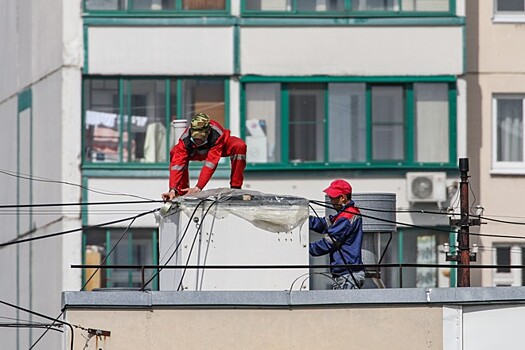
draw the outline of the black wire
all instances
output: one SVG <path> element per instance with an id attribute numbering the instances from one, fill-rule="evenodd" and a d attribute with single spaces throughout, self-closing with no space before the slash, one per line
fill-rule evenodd
<path id="1" fill-rule="evenodd" d="M 193 218 L 197 210 L 201 204 L 207 201 L 207 199 L 203 199 L 197 204 L 190 217 L 183 233 L 178 244 L 176 246 L 174 250 L 168 259 L 164 264 L 165 267 L 173 257 L 182 243 L 184 238 L 187 233 Z M 163 268 L 159 268 L 141 288 L 142 289 L 139 290 L 144 291 L 147 285 L 154 279 L 159 275 Z"/>
<path id="2" fill-rule="evenodd" d="M 53 321 L 53 323 L 58 322 L 69 327 L 70 327 L 71 333 L 71 350 L 73 350 L 74 338 L 74 334 L 73 325 L 67 322 L 56 319 L 54 319 L 46 315 L 27 309 L 7 302 L 0 300 L 0 304 L 2 304 L 34 315 Z M 45 334 L 48 330 L 54 326 L 52 325 L 48 327 L 44 333 Z M 41 339 L 40 337 L 39 340 Z"/>
<path id="3" fill-rule="evenodd" d="M 143 213 L 134 217 L 131 222 L 127 227 L 117 242 L 106 256 L 100 264 L 101 266 L 105 263 L 112 253 L 129 229 L 136 219 L 141 216 L 146 215 Z M 57 321 L 63 315 L 64 311 L 62 311 L 53 321 L 50 327 L 47 327 L 46 331 L 33 343 L 29 350 L 33 349 L 36 345 L 46 334 Z M 100 266 L 96 268 L 96 269 L 87 281 L 85 282 L 80 291 L 84 290 L 84 289 L 90 281 L 93 278 L 100 268 Z"/>
<path id="4" fill-rule="evenodd" d="M 80 231 L 103 227 L 117 223 L 123 222 L 135 219 L 141 217 L 159 210 L 158 208 L 130 217 L 103 223 L 95 225 L 87 226 L 79 228 L 54 233 L 25 239 L 16 239 L 0 244 L 0 248 L 12 245 L 17 244 L 53 237 L 63 235 Z"/>
<path id="5" fill-rule="evenodd" d="M 103 202 L 83 202 L 61 203 L 40 203 L 34 204 L 0 205 L 0 209 L 23 208 L 53 207 L 76 206 L 106 205 L 111 205 L 132 204 L 136 204 L 159 203 L 163 203 L 163 200 L 151 200 L 147 200 L 135 201 L 125 201 Z"/>
<path id="6" fill-rule="evenodd" d="M 217 201 L 219 200 L 215 200 L 209 206 L 201 219 L 201 223 L 196 233 L 191 246 L 186 263 L 186 266 L 189 265 L 189 261 L 191 257 L 196 240 L 200 231 L 202 234 L 202 225 L 208 213 L 212 206 L 219 202 Z M 181 288 L 186 271 L 184 268 L 181 278 L 177 291 Z"/>
<path id="7" fill-rule="evenodd" d="M 411 224 L 395 221 L 385 219 L 367 215 L 361 213 L 360 215 L 363 217 L 369 218 L 380 221 L 409 227 L 435 231 L 442 232 L 450 233 L 450 230 L 446 230 L 432 227 L 427 227 Z M 324 202 L 318 201 L 310 200 L 310 202 L 325 208 L 332 208 L 332 207 Z M 350 213 L 352 212 L 345 211 L 345 212 Z"/>
<path id="8" fill-rule="evenodd" d="M 129 224 L 124 231 L 120 237 L 117 241 L 113 246 L 111 250 L 109 251 L 101 262 L 100 265 L 104 265 L 107 260 L 110 256 L 113 251 L 114 251 L 120 242 L 124 237 L 130 228 L 137 218 L 136 216 Z M 101 268 L 96 268 L 87 281 L 85 282 L 80 291 L 83 291 L 84 289 L 91 280 L 100 269 Z"/>
<path id="9" fill-rule="evenodd" d="M 51 328 L 51 324 L 37 323 L 0 323 L 0 327 L 5 328 L 50 328 L 50 330 L 56 331 L 62 333 L 63 333 L 63 330 L 58 328 L 52 327 Z"/>
<path id="10" fill-rule="evenodd" d="M 490 221 L 501 223 L 517 225 L 525 225 L 525 222 L 519 222 L 504 220 L 494 219 L 483 216 L 480 216 L 480 218 L 485 220 Z"/>
<path id="11" fill-rule="evenodd" d="M 27 174 L 22 174 L 26 176 L 19 175 L 23 173 L 16 174 L 0 169 L 0 173 L 17 178 L 27 180 L 40 182 L 62 184 L 77 187 L 95 193 L 104 195 L 115 196 L 124 196 L 148 200 L 152 199 L 135 195 L 115 192 L 103 191 L 95 190 L 85 186 L 64 181 L 54 180 L 42 178 L 38 178 Z"/>

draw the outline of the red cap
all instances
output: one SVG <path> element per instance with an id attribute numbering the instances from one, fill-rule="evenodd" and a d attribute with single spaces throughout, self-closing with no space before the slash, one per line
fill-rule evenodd
<path id="1" fill-rule="evenodd" d="M 325 192 L 329 197 L 334 198 L 335 198 L 341 195 L 347 195 L 352 193 L 352 188 L 350 184 L 346 181 L 341 179 L 337 179 L 332 182 L 329 187 L 324 190 L 323 192 Z"/>

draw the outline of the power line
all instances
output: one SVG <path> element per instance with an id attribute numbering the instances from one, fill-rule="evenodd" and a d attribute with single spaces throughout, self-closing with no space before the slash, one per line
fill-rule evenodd
<path id="1" fill-rule="evenodd" d="M 5 301 L 0 300 L 0 304 L 2 304 L 28 313 L 31 314 L 53 321 L 53 323 L 58 322 L 69 327 L 71 331 L 71 350 L 73 350 L 74 338 L 74 334 L 73 325 L 67 322 L 56 319 L 54 319 L 46 315 L 27 309 L 10 303 Z M 53 327 L 52 326 L 52 325 L 47 328 L 46 332 Z M 86 329 L 80 326 L 76 326 L 75 327 L 84 329 Z"/>
<path id="2" fill-rule="evenodd" d="M 49 179 L 42 177 L 37 177 L 33 175 L 28 174 L 11 172 L 6 170 L 0 169 L 0 173 L 17 178 L 26 180 L 33 181 L 48 183 L 62 184 L 76 187 L 87 190 L 87 191 L 99 194 L 113 196 L 124 196 L 142 199 L 151 200 L 150 198 L 147 198 L 136 195 L 116 192 L 104 190 L 97 190 L 81 185 L 64 181 Z"/>
<path id="3" fill-rule="evenodd" d="M 45 235 L 23 239 L 16 239 L 0 244 L 0 248 L 16 244 L 24 243 L 26 242 L 44 239 L 57 236 L 63 235 L 80 231 L 93 229 L 102 227 L 135 219 L 141 217 L 159 210 L 158 208 L 152 210 L 144 212 L 134 216 L 95 225 L 87 226 L 79 228 L 63 231 Z"/>
<path id="4" fill-rule="evenodd" d="M 79 206 L 107 205 L 137 204 L 158 203 L 163 203 L 163 200 L 153 200 L 146 199 L 139 201 L 124 201 L 102 202 L 81 202 L 59 203 L 48 203 L 26 204 L 22 204 L 0 205 L 0 209 L 21 208 L 29 208 L 52 207 Z"/>

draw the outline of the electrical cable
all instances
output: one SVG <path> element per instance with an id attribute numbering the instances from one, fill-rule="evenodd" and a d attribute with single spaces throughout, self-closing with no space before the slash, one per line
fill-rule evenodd
<path id="1" fill-rule="evenodd" d="M 63 235 L 80 231 L 93 229 L 102 227 L 135 219 L 157 211 L 160 209 L 156 208 L 151 210 L 141 213 L 132 217 L 128 217 L 123 219 L 116 220 L 99 224 L 73 229 L 35 237 L 24 239 L 15 239 L 4 243 L 0 243 L 0 248 L 12 245 L 38 240 L 44 239 L 57 236 Z"/>
<path id="2" fill-rule="evenodd" d="M 120 242 L 124 237 L 130 228 L 137 218 L 136 216 L 129 224 L 123 232 L 119 239 L 117 241 L 113 246 L 109 252 L 104 258 L 99 265 L 104 265 L 106 261 L 107 261 L 111 254 L 116 248 Z M 83 291 L 87 285 L 100 269 L 101 268 L 96 268 L 87 281 L 85 282 L 80 291 Z"/>
<path id="3" fill-rule="evenodd" d="M 64 181 L 54 180 L 27 174 L 10 172 L 6 170 L 0 169 L 0 173 L 17 178 L 27 180 L 40 182 L 62 184 L 77 187 L 95 193 L 104 195 L 117 196 L 124 196 L 148 200 L 152 200 L 152 199 L 130 194 L 121 193 L 103 190 L 99 190 L 91 189 L 88 187 L 81 185 Z"/>
<path id="4" fill-rule="evenodd" d="M 199 234 L 199 232 L 202 233 L 202 228 L 203 228 L 202 224 L 204 221 L 208 213 L 212 206 L 219 202 L 217 201 L 219 200 L 214 200 L 207 209 L 201 219 L 201 224 L 200 224 L 198 229 L 197 230 L 187 257 L 186 266 L 189 265 L 189 261 L 191 257 L 196 240 Z M 181 288 L 185 274 L 187 269 L 184 269 L 181 278 L 179 285 L 177 288 L 177 291 Z"/>
<path id="5" fill-rule="evenodd" d="M 45 319 L 52 320 L 53 322 L 52 326 L 47 327 L 46 332 L 51 328 L 52 328 L 54 323 L 57 322 L 61 323 L 62 325 L 66 325 L 70 328 L 71 332 L 71 342 L 70 349 L 73 350 L 74 338 L 74 332 L 73 327 L 84 328 L 79 326 L 74 326 L 71 324 L 67 322 L 56 319 L 54 319 L 46 315 L 27 309 L 7 302 L 0 300 L 0 304 L 2 304 L 28 313 L 31 314 L 41 317 Z"/>
<path id="6" fill-rule="evenodd" d="M 163 200 L 149 200 L 134 201 L 125 201 L 103 202 L 81 202 L 59 203 L 38 203 L 34 204 L 0 205 L 0 209 L 23 208 L 28 208 L 51 207 L 56 207 L 77 206 L 81 206 L 104 205 L 111 205 L 134 204 L 160 203 L 163 203 Z"/>
<path id="7" fill-rule="evenodd" d="M 190 217 L 183 233 L 178 244 L 176 246 L 174 250 L 171 254 L 167 261 L 164 264 L 165 267 L 173 257 L 182 243 L 184 238 L 187 233 L 190 226 L 192 220 L 196 212 L 200 205 L 208 200 L 209 199 L 203 199 L 197 204 Z M 142 289 L 139 290 L 144 291 L 147 285 L 156 278 L 163 268 L 159 268 L 141 288 Z"/>
<path id="8" fill-rule="evenodd" d="M 105 263 L 110 256 L 113 251 L 115 250 L 119 243 L 127 232 L 136 219 L 141 216 L 145 215 L 147 214 L 143 213 L 133 217 L 131 222 L 124 231 L 123 233 L 117 242 L 110 251 L 105 257 L 98 267 L 97 267 L 95 271 L 90 277 L 84 284 L 80 290 L 80 291 L 84 290 L 87 285 L 90 281 L 93 278 L 100 268 L 101 265 Z M 53 321 L 53 322 L 50 327 L 48 327 L 44 333 L 33 343 L 29 350 L 33 349 L 37 344 L 46 334 L 53 326 L 63 314 L 63 310 Z M 147 212 L 145 213 L 150 213 L 155 211 L 159 209 L 155 209 L 155 210 Z"/>

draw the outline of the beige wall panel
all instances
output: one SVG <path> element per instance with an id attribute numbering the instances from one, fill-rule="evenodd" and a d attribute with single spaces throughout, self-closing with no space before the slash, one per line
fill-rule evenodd
<path id="1" fill-rule="evenodd" d="M 241 31 L 241 74 L 292 75 L 313 75 L 317 74 L 338 75 L 454 75 L 463 73 L 463 37 L 461 27 L 328 27 L 298 28 L 291 27 L 281 28 L 243 27 Z"/>
<path id="2" fill-rule="evenodd" d="M 523 198 L 525 194 L 525 188 L 523 184 L 523 175 L 510 175 L 500 174 L 492 172 L 493 140 L 492 120 L 493 116 L 493 94 L 506 93 L 525 94 L 525 74 L 492 74 L 490 75 L 470 75 L 468 79 L 469 100 L 468 104 L 469 114 L 469 128 L 468 133 L 470 162 L 471 166 L 471 181 L 476 198 L 471 197 L 471 203 L 475 200 L 477 204 L 481 204 L 485 209 L 484 216 L 513 221 L 523 221 Z M 493 244 L 517 242 L 522 244 L 524 240 L 516 239 L 506 239 L 494 237 L 471 237 L 471 243 L 477 243 L 481 246 L 479 263 L 486 264 L 495 264 Z M 492 222 L 488 222 L 484 226 L 471 228 L 471 232 L 487 234 L 524 236 L 522 226 Z M 492 285 L 493 271 L 485 268 L 482 272 L 482 285 L 487 286 Z"/>
<path id="3" fill-rule="evenodd" d="M 479 68 L 476 70 L 480 72 L 501 73 L 521 73 L 525 71 L 525 40 L 523 40 L 525 33 L 525 26 L 521 23 L 505 23 L 494 21 L 494 7 L 495 1 L 477 1 L 479 11 L 478 15 L 473 11 L 468 14 L 476 16 L 469 20 L 467 15 L 467 22 L 469 26 L 469 40 L 474 40 L 478 45 L 470 44 L 469 53 L 474 59 L 477 57 L 479 61 Z M 469 7 L 475 5 L 467 3 Z"/>
<path id="4" fill-rule="evenodd" d="M 194 27 L 90 27 L 88 35 L 88 68 L 90 74 L 132 74 L 149 75 L 153 74 L 180 75 L 221 75 L 233 74 L 233 28 L 209 27 L 204 28 Z"/>
<path id="5" fill-rule="evenodd" d="M 361 308 L 270 310 L 219 310 L 213 309 L 191 310 L 113 311 L 91 311 L 67 310 L 67 321 L 74 324 L 111 331 L 111 336 L 105 339 L 105 349 L 118 349 L 133 348 L 162 350 L 175 348 L 194 349 L 315 349 L 347 348 L 350 343 L 354 348 L 369 349 L 442 349 L 442 336 L 443 332 L 441 307 L 430 308 L 424 307 L 396 307 L 386 308 Z M 75 348 L 85 346 L 86 340 L 77 329 L 75 336 Z M 95 339 L 89 342 L 89 349 L 94 349 Z M 103 344 L 104 340 L 99 340 L 99 344 Z"/>

